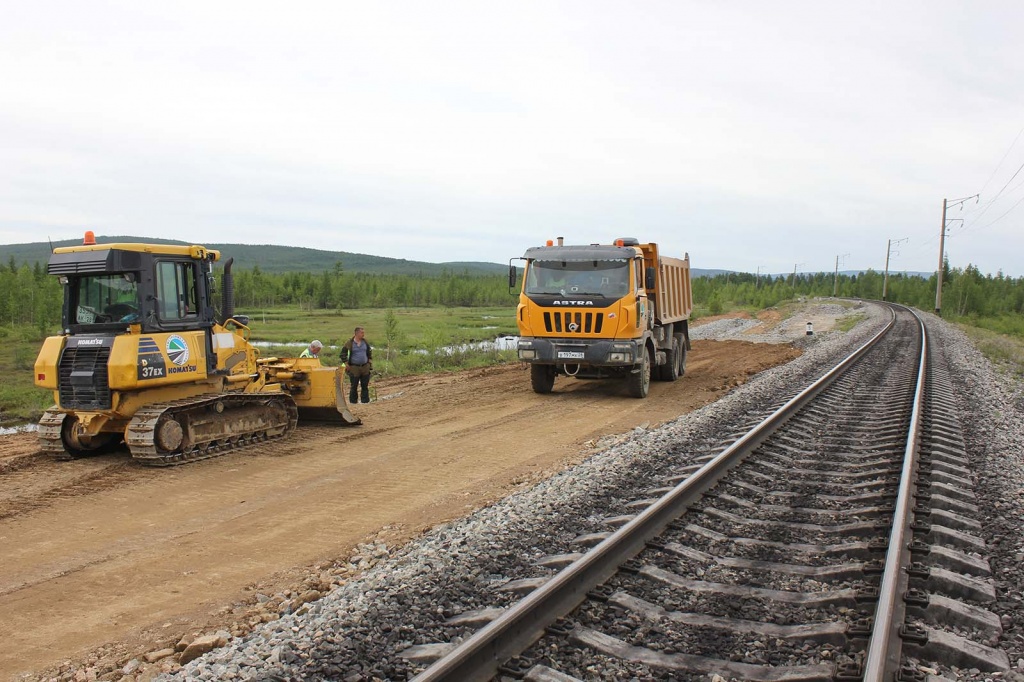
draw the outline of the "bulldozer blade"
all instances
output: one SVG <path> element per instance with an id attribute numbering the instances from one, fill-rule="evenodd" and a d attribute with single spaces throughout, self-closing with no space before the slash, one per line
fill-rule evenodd
<path id="1" fill-rule="evenodd" d="M 335 372 L 334 382 L 335 386 L 336 415 L 340 418 L 345 425 L 359 425 L 363 422 L 352 414 L 348 409 L 343 390 L 343 375 L 344 369 L 338 368 Z"/>
<path id="2" fill-rule="evenodd" d="M 292 377 L 284 378 L 285 385 L 294 398 L 300 421 L 324 422 L 345 425 L 361 425 L 361 420 L 349 411 L 342 388 L 343 382 L 343 369 L 323 367 L 317 361 L 299 360 L 310 365 L 306 367 L 300 366 Z"/>
<path id="3" fill-rule="evenodd" d="M 361 420 L 353 415 L 346 407 L 338 406 L 337 408 L 331 407 L 299 407 L 298 411 L 300 423 L 311 422 L 317 422 L 337 424 L 348 426 L 354 426 L 362 424 Z"/>

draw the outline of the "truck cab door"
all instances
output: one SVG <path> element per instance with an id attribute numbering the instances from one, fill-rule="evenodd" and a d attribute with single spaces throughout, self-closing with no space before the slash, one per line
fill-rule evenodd
<path id="1" fill-rule="evenodd" d="M 650 329 L 652 313 L 648 298 L 644 278 L 643 258 L 638 258 L 633 260 L 634 280 L 634 289 L 636 293 L 636 325 L 638 329 Z"/>

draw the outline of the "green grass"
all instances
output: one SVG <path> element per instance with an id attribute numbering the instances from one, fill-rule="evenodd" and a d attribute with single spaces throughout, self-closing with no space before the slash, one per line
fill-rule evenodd
<path id="1" fill-rule="evenodd" d="M 387 309 L 358 309 L 339 311 L 323 310 L 305 311 L 293 306 L 257 311 L 239 311 L 249 316 L 253 340 L 273 343 L 304 342 L 317 338 L 327 345 L 339 345 L 352 336 L 355 326 L 365 327 L 367 338 L 377 347 L 385 342 Z M 514 304 L 506 308 L 392 308 L 406 348 L 422 347 L 429 337 L 440 331 L 451 343 L 492 339 L 501 334 L 517 334 Z"/>
<path id="2" fill-rule="evenodd" d="M 34 363 L 43 340 L 35 328 L 26 326 L 13 329 L 9 327 L 0 328 L 0 374 L 5 378 L 0 384 L 0 426 L 7 426 L 28 421 L 37 421 L 45 409 L 54 403 L 51 390 L 39 389 L 34 386 Z"/>
<path id="3" fill-rule="evenodd" d="M 1024 315 L 1004 314 L 998 316 L 982 317 L 974 316 L 946 318 L 947 320 L 958 324 L 987 330 L 999 334 L 1015 337 L 1020 340 L 1024 340 Z"/>
<path id="4" fill-rule="evenodd" d="M 854 328 L 857 324 L 866 317 L 861 313 L 853 313 L 840 318 L 836 322 L 836 329 L 843 332 L 847 332 Z"/>
<path id="5" fill-rule="evenodd" d="M 355 326 L 363 326 L 373 347 L 375 374 L 383 376 L 392 376 L 470 368 L 516 361 L 516 352 L 487 349 L 462 348 L 464 344 L 492 340 L 498 336 L 517 334 L 514 308 L 393 308 L 394 321 L 392 339 L 388 338 L 387 309 L 363 309 L 340 311 L 303 311 L 296 308 L 279 308 L 249 315 L 253 341 L 269 342 L 271 346 L 262 350 L 264 355 L 293 356 L 302 350 L 292 346 L 278 346 L 273 344 L 307 342 L 315 338 L 326 344 L 320 359 L 326 364 L 339 364 L 339 347 L 352 336 Z"/>
<path id="6" fill-rule="evenodd" d="M 984 328 L 960 323 L 958 325 L 967 335 L 981 352 L 998 367 L 1019 380 L 1024 380 L 1024 337 L 1008 335 L 992 331 Z"/>

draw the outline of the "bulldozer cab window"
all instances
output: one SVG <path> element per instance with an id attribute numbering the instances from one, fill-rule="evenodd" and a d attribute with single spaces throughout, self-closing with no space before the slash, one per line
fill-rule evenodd
<path id="1" fill-rule="evenodd" d="M 180 262 L 162 261 L 157 264 L 157 313 L 159 318 L 164 321 L 174 321 L 195 318 L 197 313 L 196 296 L 195 272 L 192 262 Z"/>
<path id="2" fill-rule="evenodd" d="M 73 299 L 71 308 L 74 316 L 72 322 L 79 325 L 104 324 L 114 322 L 137 322 L 140 318 L 137 278 L 134 273 L 123 273 L 79 277 L 72 291 Z"/>

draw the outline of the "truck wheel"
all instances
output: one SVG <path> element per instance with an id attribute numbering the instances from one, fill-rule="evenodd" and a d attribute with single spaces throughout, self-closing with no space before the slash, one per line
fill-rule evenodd
<path id="1" fill-rule="evenodd" d="M 679 361 L 680 353 L 686 350 L 679 347 L 677 338 L 673 337 L 672 348 L 666 351 L 666 362 L 664 366 L 659 367 L 659 379 L 668 382 L 673 382 L 679 377 Z"/>
<path id="2" fill-rule="evenodd" d="M 676 358 L 677 364 L 677 376 L 681 377 L 685 375 L 686 362 L 687 358 L 686 337 L 684 334 L 677 334 L 673 336 L 677 341 L 676 348 L 678 349 Z"/>
<path id="3" fill-rule="evenodd" d="M 552 391 L 555 379 L 555 368 L 551 365 L 532 364 L 531 367 L 531 382 L 534 392 L 541 394 L 546 394 Z"/>
<path id="4" fill-rule="evenodd" d="M 628 385 L 630 396 L 637 398 L 645 398 L 648 394 L 651 377 L 652 362 L 650 350 L 645 347 L 639 366 L 639 370 L 630 374 L 628 378 Z"/>

